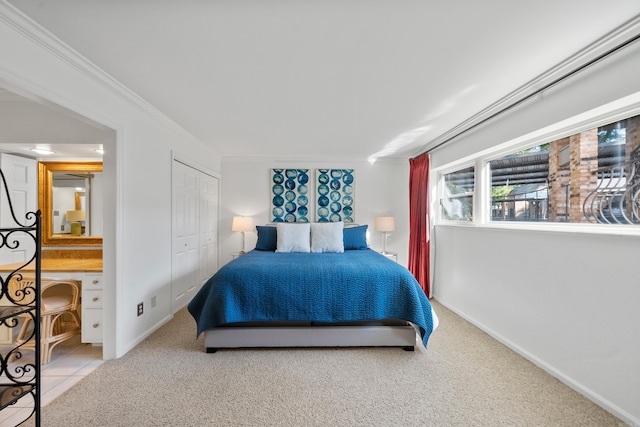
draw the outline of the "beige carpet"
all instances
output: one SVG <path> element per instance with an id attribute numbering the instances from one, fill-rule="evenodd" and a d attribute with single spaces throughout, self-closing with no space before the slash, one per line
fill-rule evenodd
<path id="1" fill-rule="evenodd" d="M 397 349 L 323 349 L 231 350 L 210 354 L 204 353 L 202 338 L 195 340 L 195 323 L 185 310 L 122 358 L 108 362 L 42 410 L 43 426 L 351 426 L 622 426 L 622 422 L 440 305 L 433 303 L 442 323 L 429 341 L 429 348 L 408 352 Z"/>

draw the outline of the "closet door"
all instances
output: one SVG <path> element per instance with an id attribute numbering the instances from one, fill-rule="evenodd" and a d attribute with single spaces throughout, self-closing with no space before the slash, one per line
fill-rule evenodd
<path id="1" fill-rule="evenodd" d="M 213 177 L 204 173 L 200 173 L 200 196 L 199 200 L 200 204 L 200 252 L 199 275 L 199 287 L 218 270 L 218 242 L 219 180 L 215 177 Z"/>
<path id="2" fill-rule="evenodd" d="M 186 305 L 193 298 L 204 282 L 218 270 L 218 229 L 219 207 L 219 179 L 174 160 L 172 175 L 172 240 L 173 244 L 172 271 L 172 308 L 174 313 Z"/>
<path id="3" fill-rule="evenodd" d="M 0 156 L 0 167 L 6 179 L 14 212 L 18 221 L 26 224 L 26 212 L 35 212 L 37 208 L 37 160 L 3 153 Z M 20 244 L 13 250 L 6 247 L 0 252 L 0 264 L 5 264 L 25 261 L 27 257 L 31 257 L 35 250 L 34 240 L 17 234 L 11 234 Z M 11 216 L 9 205 L 3 188 L 0 192 L 0 227 L 15 227 L 15 223 Z M 30 218 L 28 223 L 32 223 L 34 218 Z"/>
<path id="4" fill-rule="evenodd" d="M 199 283 L 199 201 L 199 171 L 174 160 L 172 174 L 172 239 L 173 243 L 172 270 L 172 307 L 174 313 L 191 301 L 189 295 L 193 296 Z"/>

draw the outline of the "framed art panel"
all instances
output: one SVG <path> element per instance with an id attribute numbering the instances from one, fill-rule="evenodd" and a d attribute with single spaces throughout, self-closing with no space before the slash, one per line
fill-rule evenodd
<path id="1" fill-rule="evenodd" d="M 309 222 L 309 190 L 308 186 L 309 182 L 309 176 L 308 169 L 271 169 L 270 186 L 271 184 L 271 222 Z"/>
<path id="2" fill-rule="evenodd" d="M 316 214 L 316 222 L 334 222 L 343 221 L 346 223 L 353 223 L 355 216 L 354 193 L 354 184 L 355 178 L 353 169 L 317 169 L 316 174 L 316 201 L 317 205 Z"/>

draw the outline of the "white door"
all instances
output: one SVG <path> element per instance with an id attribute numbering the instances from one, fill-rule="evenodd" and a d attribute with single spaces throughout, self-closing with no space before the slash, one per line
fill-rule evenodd
<path id="1" fill-rule="evenodd" d="M 187 304 L 190 300 L 190 296 L 194 295 L 199 284 L 199 259 L 198 255 L 199 243 L 199 194 L 198 181 L 199 171 L 174 160 L 172 174 L 172 239 L 173 243 L 172 276 L 172 296 L 174 313 Z"/>
<path id="2" fill-rule="evenodd" d="M 34 223 L 34 217 L 26 218 L 26 213 L 37 211 L 37 160 L 1 153 L 0 158 L 0 167 L 6 180 L 12 207 L 16 218 L 22 225 L 18 225 L 12 217 L 4 186 L 0 185 L 0 228 L 11 228 Z M 25 261 L 31 258 L 35 251 L 35 241 L 21 233 L 13 233 L 10 237 L 10 241 L 16 240 L 17 244 L 6 245 L 0 251 L 0 264 L 5 264 Z"/>
<path id="3" fill-rule="evenodd" d="M 200 173 L 200 233 L 200 264 L 199 287 L 218 270 L 218 220 L 219 180 L 216 178 L 204 173 Z"/>
<path id="4" fill-rule="evenodd" d="M 26 217 L 27 212 L 35 212 L 37 208 L 37 160 L 1 153 L 0 158 L 0 168 L 5 179 L 0 181 L 0 228 L 13 228 L 33 224 L 35 217 Z M 0 264 L 7 264 L 27 261 L 31 259 L 35 252 L 35 240 L 21 232 L 3 233 L 2 239 L 6 239 L 6 243 L 0 248 Z M 3 325 L 0 328 L 0 344 L 11 343 L 13 330 Z M 15 219 L 13 217 L 7 196 L 8 191 L 11 205 Z"/>

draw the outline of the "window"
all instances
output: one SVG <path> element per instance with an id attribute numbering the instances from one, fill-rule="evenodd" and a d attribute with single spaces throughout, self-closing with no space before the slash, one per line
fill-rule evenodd
<path id="1" fill-rule="evenodd" d="M 534 221 L 612 224 L 640 224 L 640 116 L 636 116 L 591 129 L 527 149 L 515 152 L 489 162 L 491 174 L 491 221 Z"/>
<path id="2" fill-rule="evenodd" d="M 511 154 L 490 162 L 491 178 L 491 221 L 548 221 L 548 180 L 549 158 L 549 144 L 538 146 Z"/>
<path id="3" fill-rule="evenodd" d="M 446 220 L 469 221 L 473 220 L 473 199 L 475 187 L 475 169 L 473 166 L 444 175 L 441 202 L 441 218 Z"/>

